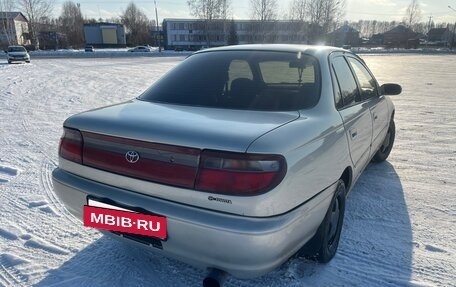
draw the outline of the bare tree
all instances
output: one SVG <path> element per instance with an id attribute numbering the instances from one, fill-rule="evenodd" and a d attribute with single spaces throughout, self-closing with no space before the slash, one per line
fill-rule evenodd
<path id="1" fill-rule="evenodd" d="M 200 19 L 209 20 L 219 19 L 222 18 L 222 14 L 228 10 L 224 8 L 230 3 L 223 0 L 188 0 L 187 3 L 190 9 L 190 13 L 191 15 Z"/>
<path id="2" fill-rule="evenodd" d="M 306 0 L 293 0 L 290 5 L 289 10 L 289 19 L 291 20 L 304 22 L 305 21 L 309 18 L 308 7 L 308 1 Z"/>
<path id="3" fill-rule="evenodd" d="M 421 21 L 421 9 L 418 0 L 412 0 L 406 11 L 405 16 L 403 20 L 407 26 L 411 28 L 413 26 Z"/>
<path id="4" fill-rule="evenodd" d="M 236 29 L 236 25 L 234 21 L 235 20 L 231 20 L 229 29 L 229 33 L 227 41 L 227 45 L 237 45 L 239 44 L 239 40 L 238 35 Z"/>
<path id="5" fill-rule="evenodd" d="M 63 33 L 67 35 L 67 38 L 70 45 L 74 47 L 82 47 L 84 43 L 83 28 L 84 22 L 79 3 L 77 4 L 71 1 L 67 1 L 63 3 L 62 12 L 59 20 L 61 24 L 60 28 Z"/>
<path id="6" fill-rule="evenodd" d="M 7 12 L 13 11 L 13 10 L 15 6 L 15 1 L 13 0 L 0 0 L 0 11 L 4 12 L 0 12 L 0 16 L 2 16 L 5 20 L 1 23 L 0 24 L 1 33 L 5 34 L 7 45 L 12 45 L 17 44 L 17 39 L 15 35 L 14 28 L 14 23 L 8 19 L 7 20 L 6 13 Z"/>
<path id="7" fill-rule="evenodd" d="M 228 44 L 229 40 L 229 35 L 231 27 L 228 19 L 229 15 L 231 12 L 231 0 L 222 0 L 222 4 L 220 16 L 223 22 L 223 31 L 225 43 Z"/>
<path id="8" fill-rule="evenodd" d="M 38 36 L 40 21 L 43 19 L 50 18 L 54 7 L 54 0 L 17 0 L 17 4 L 19 9 L 25 14 L 29 21 L 29 29 L 31 44 L 36 47 L 38 46 Z"/>
<path id="9" fill-rule="evenodd" d="M 293 22 L 287 25 L 289 25 L 288 29 L 291 34 L 291 41 L 296 41 L 294 42 L 302 43 L 307 41 L 308 32 L 308 28 L 309 12 L 308 10 L 309 6 L 309 0 L 293 0 L 289 6 L 289 13 L 287 18 Z"/>
<path id="10" fill-rule="evenodd" d="M 345 13 L 345 0 L 309 0 L 308 6 L 308 10 L 310 15 L 310 23 L 318 25 L 322 27 L 324 32 L 329 32 L 333 25 L 341 21 Z"/>
<path id="11" fill-rule="evenodd" d="M 191 15 L 200 19 L 204 22 L 204 26 L 206 41 L 208 46 L 212 45 L 211 44 L 211 31 L 214 27 L 214 20 L 218 19 L 222 19 L 226 20 L 228 15 L 230 4 L 229 0 L 188 0 L 187 3 L 189 7 Z M 226 32 L 225 20 L 223 24 L 223 28 Z"/>
<path id="12" fill-rule="evenodd" d="M 144 12 L 137 7 L 133 2 L 130 2 L 126 9 L 121 16 L 121 23 L 124 24 L 128 31 L 128 40 L 127 42 L 131 45 L 140 45 L 150 41 L 150 29 L 153 25 L 153 21 L 151 22 L 147 17 Z"/>
<path id="13" fill-rule="evenodd" d="M 221 7 L 220 18 L 224 20 L 227 20 L 229 17 L 231 13 L 231 0 L 221 0 Z"/>
<path id="14" fill-rule="evenodd" d="M 278 4 L 277 0 L 250 0 L 251 14 L 253 15 L 251 15 L 253 19 L 262 21 L 262 22 L 275 20 L 277 16 Z"/>
<path id="15" fill-rule="evenodd" d="M 278 4 L 277 0 L 250 0 L 250 6 L 251 18 L 260 22 L 254 23 L 251 27 L 254 37 L 254 41 L 252 42 L 261 41 L 262 43 L 271 42 L 275 42 L 277 34 L 276 27 L 277 12 L 278 8 Z"/>
<path id="16" fill-rule="evenodd" d="M 345 0 L 309 0 L 308 5 L 309 17 L 310 27 L 311 25 L 310 38 L 311 42 L 313 42 L 321 40 L 322 36 L 334 30 L 341 21 L 345 13 Z"/>

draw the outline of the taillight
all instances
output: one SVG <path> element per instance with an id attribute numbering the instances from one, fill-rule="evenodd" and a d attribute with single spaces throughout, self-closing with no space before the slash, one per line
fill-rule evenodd
<path id="1" fill-rule="evenodd" d="M 263 155 L 209 151 L 204 151 L 201 155 L 201 160 L 198 175 L 196 180 L 195 189 L 208 192 L 231 195 L 255 195 L 269 191 L 278 185 L 284 177 L 286 170 L 286 162 L 282 156 L 274 155 Z"/>
<path id="2" fill-rule="evenodd" d="M 64 128 L 64 132 L 60 142 L 59 155 L 63 158 L 75 162 L 82 164 L 82 152 L 83 142 L 81 133 L 77 130 L 68 128 Z"/>

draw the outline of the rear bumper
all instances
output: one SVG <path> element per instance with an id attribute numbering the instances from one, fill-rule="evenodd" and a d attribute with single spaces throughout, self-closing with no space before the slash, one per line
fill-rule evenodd
<path id="1" fill-rule="evenodd" d="M 253 278 L 264 274 L 276 268 L 289 258 L 307 241 L 312 237 L 323 219 L 335 188 L 335 184 L 328 188 L 306 203 L 284 214 L 271 217 L 247 217 L 211 211 L 160 199 L 88 180 L 57 168 L 53 173 L 54 189 L 57 195 L 71 213 L 82 220 L 83 207 L 87 202 L 87 196 L 110 199 L 125 206 L 138 207 L 167 217 L 168 233 L 168 240 L 162 243 L 162 249 L 139 243 L 138 244 L 150 250 L 179 260 L 201 268 L 211 267 L 220 269 L 240 278 Z M 132 243 L 137 242 L 109 233 L 111 235 Z"/>

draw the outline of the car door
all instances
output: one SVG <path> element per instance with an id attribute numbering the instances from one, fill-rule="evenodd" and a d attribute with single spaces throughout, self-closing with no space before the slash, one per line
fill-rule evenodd
<path id="1" fill-rule="evenodd" d="M 349 62 L 356 77 L 361 93 L 361 100 L 369 102 L 369 107 L 373 121 L 373 132 L 371 154 L 376 152 L 382 143 L 387 132 L 389 124 L 389 116 L 388 105 L 385 97 L 379 94 L 379 87 L 377 82 L 368 69 L 359 59 L 351 56 L 347 56 L 348 62 Z"/>
<path id="2" fill-rule="evenodd" d="M 370 159 L 370 152 L 372 136 L 372 118 L 370 108 L 370 103 L 361 100 L 361 94 L 357 82 L 345 57 L 341 54 L 332 57 L 331 64 L 334 75 L 336 98 L 336 105 L 343 121 L 348 142 L 352 161 L 354 166 L 355 175 L 358 176 Z"/>

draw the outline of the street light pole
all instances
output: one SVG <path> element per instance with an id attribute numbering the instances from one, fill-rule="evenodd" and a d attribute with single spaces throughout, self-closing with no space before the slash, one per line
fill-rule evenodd
<path id="1" fill-rule="evenodd" d="M 154 0 L 155 9 L 156 23 L 156 27 L 158 38 L 158 42 L 159 52 L 161 52 L 161 37 L 160 32 L 158 19 L 158 15 L 156 1 Z"/>
<path id="2" fill-rule="evenodd" d="M 451 48 L 449 49 L 453 50 L 455 40 L 456 26 L 456 21 L 453 26 L 452 39 L 451 44 Z M 448 8 L 454 11 L 455 13 L 456 11 L 456 10 L 449 5 L 448 4 Z"/>

